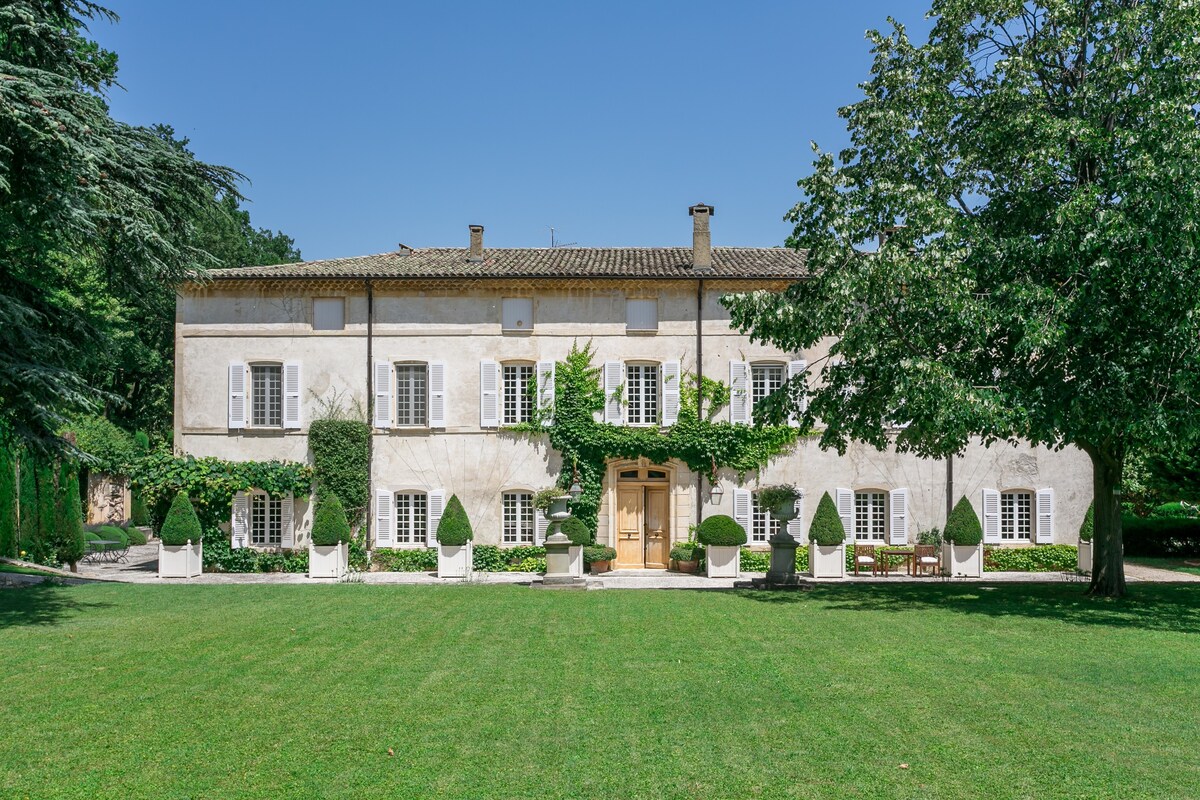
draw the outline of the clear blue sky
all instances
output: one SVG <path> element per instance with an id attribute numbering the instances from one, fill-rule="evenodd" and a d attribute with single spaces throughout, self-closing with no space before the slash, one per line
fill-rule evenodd
<path id="1" fill-rule="evenodd" d="M 802 2 L 402 3 L 206 0 L 201 4 L 158 0 L 108 0 L 122 22 L 94 26 L 96 38 L 119 54 L 121 84 L 111 97 L 114 116 L 131 123 L 171 123 L 200 157 L 244 172 L 253 222 L 292 235 L 308 259 L 391 251 L 399 241 L 412 246 L 466 246 L 468 223 L 484 224 L 488 246 L 547 246 L 552 225 L 560 241 L 587 246 L 689 245 L 687 206 L 700 201 L 715 205 L 714 245 L 772 246 L 782 243 L 791 228 L 780 218 L 799 199 L 795 181 L 811 167 L 810 138 L 833 150 L 847 141 L 837 108 L 857 98 L 871 58 L 863 33 L 894 15 L 916 35 L 925 31 L 927 2 L 859 0 L 837 3 Z"/>

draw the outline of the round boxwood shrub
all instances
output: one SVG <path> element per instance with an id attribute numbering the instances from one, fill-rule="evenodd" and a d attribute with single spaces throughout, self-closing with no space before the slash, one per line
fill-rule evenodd
<path id="1" fill-rule="evenodd" d="M 746 532 L 733 518 L 726 515 L 715 515 L 702 521 L 697 530 L 697 540 L 701 543 L 708 546 L 740 546 L 747 542 Z"/>
<path id="2" fill-rule="evenodd" d="M 473 539 L 473 532 L 464 508 L 455 494 L 450 499 L 439 522 L 436 532 L 436 538 L 440 544 L 448 546 L 463 546 Z"/>
<path id="3" fill-rule="evenodd" d="M 592 532 L 584 522 L 575 517 L 569 517 L 561 523 L 560 528 L 561 532 L 568 537 L 573 545 L 589 545 L 593 543 L 594 539 Z"/>
<path id="4" fill-rule="evenodd" d="M 145 534 L 136 527 L 131 527 L 125 530 L 130 545 L 147 545 L 147 538 Z"/>
<path id="5" fill-rule="evenodd" d="M 1094 534 L 1094 503 L 1089 506 L 1079 531 L 1079 540 L 1082 542 L 1091 542 Z"/>
<path id="6" fill-rule="evenodd" d="M 829 546 L 841 544 L 845 541 L 845 530 L 835 504 L 829 493 L 825 491 L 819 502 L 812 522 L 809 529 L 809 540 L 821 546 Z"/>
<path id="7" fill-rule="evenodd" d="M 186 545 L 190 540 L 193 544 L 201 542 L 203 535 L 201 525 L 188 495 L 183 491 L 176 495 L 164 520 L 160 533 L 161 540 L 164 545 L 175 546 Z"/>
<path id="8" fill-rule="evenodd" d="M 963 496 L 954 507 L 948 518 L 943 535 L 944 540 L 959 546 L 976 546 L 982 541 L 983 532 L 979 519 L 967 498 Z"/>
<path id="9" fill-rule="evenodd" d="M 311 535 L 313 544 L 317 546 L 333 546 L 350 540 L 351 531 L 344 508 L 338 496 L 332 493 L 327 493 L 318 504 L 315 512 L 313 526 Z"/>
<path id="10" fill-rule="evenodd" d="M 599 561 L 606 561 L 610 562 L 616 560 L 616 552 L 614 548 L 607 546 L 594 545 L 596 546 L 585 546 L 583 550 L 583 557 L 586 564 L 590 565 Z"/>

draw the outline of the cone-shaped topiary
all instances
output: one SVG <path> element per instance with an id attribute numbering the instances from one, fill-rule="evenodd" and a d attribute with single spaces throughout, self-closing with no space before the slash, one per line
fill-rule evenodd
<path id="1" fill-rule="evenodd" d="M 839 545 L 845 541 L 845 530 L 835 504 L 829 493 L 825 492 L 819 502 L 812 522 L 809 529 L 809 540 L 823 546 Z"/>
<path id="2" fill-rule="evenodd" d="M 439 543 L 448 546 L 462 546 L 473 539 L 473 532 L 464 508 L 455 494 L 449 500 L 437 527 L 436 536 Z"/>
<path id="3" fill-rule="evenodd" d="M 705 545 L 712 546 L 739 546 L 745 544 L 747 540 L 746 532 L 733 518 L 726 515 L 715 515 L 702 521 L 698 527 L 696 536 L 698 541 Z"/>
<path id="4" fill-rule="evenodd" d="M 194 544 L 201 542 L 203 534 L 200 523 L 189 497 L 185 492 L 179 492 L 172 503 L 163 523 L 160 533 L 160 537 L 163 544 L 172 546 L 185 545 L 190 541 Z"/>
<path id="5" fill-rule="evenodd" d="M 974 546 L 979 544 L 982 539 L 983 533 L 979 519 L 967 498 L 963 496 L 953 509 L 948 518 L 943 537 L 945 541 L 961 546 Z"/>
<path id="6" fill-rule="evenodd" d="M 350 526 L 343 506 L 337 495 L 332 493 L 327 493 L 318 504 L 315 512 L 311 536 L 314 546 L 333 546 L 350 540 Z"/>
<path id="7" fill-rule="evenodd" d="M 1081 542 L 1091 542 L 1094 534 L 1094 503 L 1089 506 L 1079 531 L 1079 538 Z"/>
<path id="8" fill-rule="evenodd" d="M 560 528 L 561 532 L 568 537 L 573 545 L 589 545 L 593 543 L 594 539 L 593 533 L 584 522 L 575 517 L 569 517 L 561 523 Z"/>

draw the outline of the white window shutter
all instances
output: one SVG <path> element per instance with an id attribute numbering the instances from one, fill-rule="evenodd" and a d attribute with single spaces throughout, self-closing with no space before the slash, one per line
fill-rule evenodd
<path id="1" fill-rule="evenodd" d="M 1053 542 L 1054 497 L 1052 487 L 1039 490 L 1036 495 L 1036 544 L 1049 544 Z"/>
<path id="2" fill-rule="evenodd" d="M 983 516 L 983 540 L 985 544 L 1001 544 L 1000 523 L 1000 494 L 997 490 L 984 488 L 982 492 Z"/>
<path id="3" fill-rule="evenodd" d="M 233 496 L 232 507 L 231 534 L 231 549 L 237 549 L 249 546 L 249 505 L 247 493 L 238 492 Z"/>
<path id="4" fill-rule="evenodd" d="M 444 489 L 436 489 L 428 492 L 427 498 L 428 504 L 427 547 L 434 547 L 438 545 L 436 534 L 438 526 L 445 510 L 446 502 L 446 493 Z"/>
<path id="5" fill-rule="evenodd" d="M 428 426 L 432 428 L 446 428 L 446 363 L 442 361 L 429 361 L 428 366 L 429 392 L 429 403 Z"/>
<path id="6" fill-rule="evenodd" d="M 730 405 L 730 421 L 735 424 L 750 424 L 750 400 L 748 376 L 749 371 L 747 362 L 739 361 L 731 361 L 729 365 Z"/>
<path id="7" fill-rule="evenodd" d="M 392 416 L 392 363 L 385 361 L 376 361 L 374 365 L 374 424 L 376 428 L 390 428 Z"/>
<path id="8" fill-rule="evenodd" d="M 733 488 L 733 519 L 745 530 L 748 542 L 752 532 L 751 520 L 752 508 L 752 502 L 751 493 L 748 489 Z"/>
<path id="9" fill-rule="evenodd" d="M 677 423 L 680 406 L 681 365 L 679 361 L 667 361 L 662 364 L 661 376 L 662 382 L 662 424 L 667 427 Z"/>
<path id="10" fill-rule="evenodd" d="M 375 515 L 375 548 L 390 548 L 394 546 L 394 495 L 388 490 L 381 489 L 376 491 Z"/>
<path id="11" fill-rule="evenodd" d="M 555 361 L 538 361 L 536 367 L 536 389 L 537 407 L 540 412 L 553 409 L 555 400 Z M 552 421 L 551 416 L 544 416 L 543 425 L 550 425 Z"/>
<path id="12" fill-rule="evenodd" d="M 891 490 L 889 499 L 890 517 L 889 543 L 893 545 L 906 545 L 908 541 L 908 506 L 909 490 L 905 488 Z"/>
<path id="13" fill-rule="evenodd" d="M 547 537 L 550 521 L 544 510 L 538 509 L 535 512 L 535 535 L 534 544 L 537 546 L 543 546 Z"/>
<path id="14" fill-rule="evenodd" d="M 603 367 L 603 389 L 605 398 L 604 415 L 604 422 L 619 425 L 623 424 L 622 401 L 623 399 L 619 391 L 622 386 L 624 374 L 623 364 L 619 361 L 605 361 Z"/>
<path id="15" fill-rule="evenodd" d="M 803 534 L 804 498 L 803 490 L 799 490 L 799 495 L 795 502 L 795 508 L 796 514 L 795 518 L 787 522 L 787 533 L 793 537 L 798 543 L 804 543 Z"/>
<path id="16" fill-rule="evenodd" d="M 500 411 L 499 394 L 501 383 L 500 365 L 496 361 L 484 359 L 480 363 L 480 427 L 485 428 L 499 428 L 499 415 Z"/>
<path id="17" fill-rule="evenodd" d="M 246 427 L 247 407 L 247 395 L 246 364 L 239 362 L 231 362 L 229 368 L 228 428 L 232 430 L 239 430 Z"/>
<path id="18" fill-rule="evenodd" d="M 846 543 L 854 543 L 854 492 L 850 489 L 839 487 L 836 491 L 836 507 L 844 529 Z"/>
<path id="19" fill-rule="evenodd" d="M 788 363 L 787 376 L 789 381 L 797 376 L 802 375 L 806 372 L 807 365 L 805 360 L 793 360 Z M 789 425 L 793 427 L 799 427 L 800 423 L 799 417 L 793 414 L 789 418 Z M 801 411 L 807 410 L 808 399 L 806 394 L 801 401 L 799 407 Z"/>
<path id="20" fill-rule="evenodd" d="M 283 365 L 283 385 L 284 389 L 283 404 L 283 428 L 288 429 L 299 429 L 301 425 L 301 374 L 299 362 L 288 362 Z"/>
<path id="21" fill-rule="evenodd" d="M 290 549 L 295 547 L 294 516 L 294 496 L 290 493 L 281 498 L 281 547 Z"/>

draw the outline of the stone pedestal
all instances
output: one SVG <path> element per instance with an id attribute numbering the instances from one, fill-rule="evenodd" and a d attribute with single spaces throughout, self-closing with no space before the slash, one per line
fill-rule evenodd
<path id="1" fill-rule="evenodd" d="M 794 583 L 796 579 L 795 554 L 798 544 L 792 536 L 781 530 L 770 538 L 769 542 L 771 549 L 771 553 L 768 572 L 766 578 L 768 584 L 781 584 Z"/>
<path id="2" fill-rule="evenodd" d="M 576 548 L 571 541 L 560 529 L 562 521 L 570 516 L 566 506 L 570 496 L 553 497 L 549 517 L 552 522 L 553 531 L 544 542 L 546 553 L 546 572 L 541 582 L 542 586 L 567 588 L 586 585 L 584 579 L 574 574 L 572 560 L 572 549 L 579 549 L 578 560 L 580 568 L 582 567 L 582 548 Z"/>

